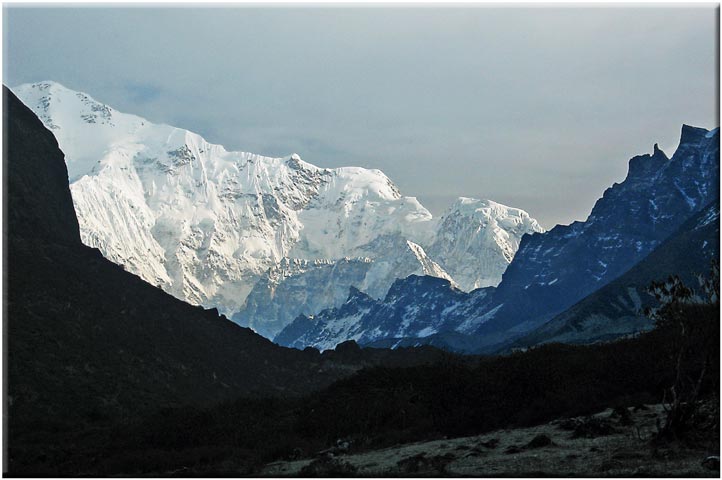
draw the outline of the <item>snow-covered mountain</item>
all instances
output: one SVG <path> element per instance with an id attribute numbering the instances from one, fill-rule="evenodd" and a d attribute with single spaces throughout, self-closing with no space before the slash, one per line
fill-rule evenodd
<path id="1" fill-rule="evenodd" d="M 108 258 L 181 299 L 231 313 L 242 310 L 254 284 L 271 295 L 255 295 L 255 314 L 245 322 L 262 331 L 261 323 L 279 324 L 266 332 L 276 331 L 308 308 L 330 307 L 342 302 L 352 285 L 375 297 L 382 298 L 395 279 L 412 274 L 435 275 L 466 288 L 497 284 L 524 234 L 543 230 L 525 212 L 486 201 L 462 199 L 438 222 L 414 197 L 405 197 L 382 171 L 351 167 L 331 169 L 312 166 L 295 154 L 277 159 L 244 152 L 230 152 L 192 132 L 167 125 L 154 124 L 138 116 L 123 113 L 52 81 L 18 86 L 12 90 L 51 129 L 66 157 L 73 199 L 84 243 L 100 249 Z M 279 292 L 310 281 L 317 287 L 296 310 L 276 319 L 268 306 Z M 329 293 L 314 275 L 347 262 L 354 263 L 358 273 L 333 277 L 335 293 Z M 303 265 L 292 271 L 282 265 Z"/>
<path id="2" fill-rule="evenodd" d="M 376 299 L 383 299 L 395 280 L 412 275 L 427 275 L 448 280 L 451 286 L 464 290 L 497 285 L 518 247 L 520 239 L 525 233 L 542 232 L 542 227 L 524 211 L 487 200 L 459 198 L 437 222 L 428 253 L 421 246 L 397 235 L 382 235 L 354 251 L 364 257 L 336 262 L 294 263 L 295 269 L 282 268 L 285 274 L 279 275 L 279 269 L 272 269 L 255 285 L 246 302 L 246 308 L 234 316 L 234 320 L 272 338 L 299 315 L 310 315 L 328 308 L 338 308 L 345 304 L 350 286 L 357 288 Z"/>

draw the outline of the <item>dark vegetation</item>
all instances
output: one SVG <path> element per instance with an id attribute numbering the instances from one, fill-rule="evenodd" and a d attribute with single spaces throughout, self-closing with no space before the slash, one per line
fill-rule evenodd
<path id="1" fill-rule="evenodd" d="M 673 363 L 674 379 L 672 384 L 665 392 L 664 398 L 667 415 L 663 426 L 659 427 L 658 440 L 676 439 L 686 436 L 689 430 L 694 428 L 699 411 L 699 399 L 703 392 L 703 388 L 708 375 L 713 375 L 712 382 L 716 382 L 719 389 L 719 338 L 709 334 L 706 325 L 689 314 L 690 304 L 698 305 L 719 304 L 719 266 L 715 264 L 709 277 L 700 279 L 700 288 L 697 293 L 688 287 L 677 277 L 670 277 L 667 282 L 656 282 L 649 288 L 660 303 L 660 307 L 654 310 L 648 309 L 647 313 L 654 319 L 658 328 L 676 332 L 670 351 L 670 358 Z M 719 418 L 718 402 L 714 402 L 717 407 L 715 414 L 718 424 Z"/>
<path id="2" fill-rule="evenodd" d="M 324 452 L 308 469 L 308 475 L 350 475 L 349 466 L 334 460 L 331 454 L 390 446 L 404 442 L 481 433 L 495 429 L 538 424 L 555 418 L 584 416 L 611 406 L 631 406 L 660 402 L 678 379 L 676 350 L 680 334 L 674 326 L 666 324 L 639 337 L 606 344 L 587 346 L 548 345 L 503 357 L 483 358 L 473 365 L 449 354 L 441 363 L 405 368 L 371 367 L 318 392 L 301 398 L 240 399 L 209 408 L 193 407 L 165 408 L 152 415 L 111 423 L 95 430 L 89 427 L 58 450 L 53 462 L 24 464 L 21 471 L 58 474 L 81 473 L 100 475 L 115 474 L 251 475 L 269 461 L 305 458 Z M 684 373 L 695 379 L 705 372 L 694 399 L 708 398 L 719 389 L 719 303 L 686 306 L 679 312 L 696 325 L 686 340 L 702 348 L 684 351 Z M 608 434 L 609 426 L 595 423 L 592 418 L 568 422 L 575 436 L 595 436 Z M 48 447 L 59 438 L 45 425 L 37 433 Z M 718 434 L 708 420 L 702 435 L 708 441 Z M 682 420 L 688 429 L 696 426 L 691 417 Z M 40 465 L 50 468 L 54 470 L 34 470 Z"/>

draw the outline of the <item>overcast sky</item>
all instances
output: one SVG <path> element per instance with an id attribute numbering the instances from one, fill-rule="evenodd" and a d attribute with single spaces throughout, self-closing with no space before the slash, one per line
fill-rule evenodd
<path id="1" fill-rule="evenodd" d="M 711 128 L 718 126 L 717 97 L 717 9 L 711 5 L 692 7 L 528 7 L 286 8 L 39 8 L 5 7 L 3 83 L 10 85 L 52 79 L 126 112 L 191 130 L 223 146 L 277 157 L 295 152 L 319 167 L 358 166 L 383 169 L 406 195 L 415 196 L 437 215 L 457 196 L 488 198 L 527 210 L 545 226 L 585 219 L 603 189 L 624 178 L 630 156 L 650 152 L 656 141 L 670 156 L 676 148 L 682 123 Z"/>

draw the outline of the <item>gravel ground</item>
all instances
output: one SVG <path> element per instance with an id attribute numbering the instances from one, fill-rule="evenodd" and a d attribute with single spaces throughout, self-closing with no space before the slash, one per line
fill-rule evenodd
<path id="1" fill-rule="evenodd" d="M 590 417 L 560 420 L 530 428 L 501 430 L 477 436 L 402 445 L 384 449 L 353 454 L 320 454 L 316 458 L 268 464 L 262 471 L 261 476 L 285 477 L 292 476 L 323 476 L 328 477 L 351 476 L 375 477 L 402 476 L 414 477 L 467 476 L 475 477 L 576 476 L 605 477 L 720 477 L 719 462 L 706 458 L 719 455 L 719 438 L 711 439 L 707 448 L 672 445 L 654 448 L 649 440 L 656 430 L 657 419 L 664 420 L 664 412 L 661 404 L 634 410 L 607 410 Z"/>

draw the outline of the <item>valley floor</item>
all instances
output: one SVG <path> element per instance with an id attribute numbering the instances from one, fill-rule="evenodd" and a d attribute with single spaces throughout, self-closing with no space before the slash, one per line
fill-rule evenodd
<path id="1" fill-rule="evenodd" d="M 617 410 L 608 409 L 591 417 L 560 420 L 529 428 L 500 430 L 477 436 L 408 444 L 356 454 L 345 454 L 339 451 L 321 453 L 314 459 L 277 462 L 266 465 L 259 475 L 273 477 L 306 476 L 351 476 L 374 477 L 402 476 L 503 477 L 548 476 L 555 477 L 578 476 L 621 477 L 719 477 L 719 436 L 695 443 L 655 445 L 650 441 L 657 429 L 657 420 L 663 422 L 665 413 L 661 404 L 627 409 L 629 415 Z"/>

